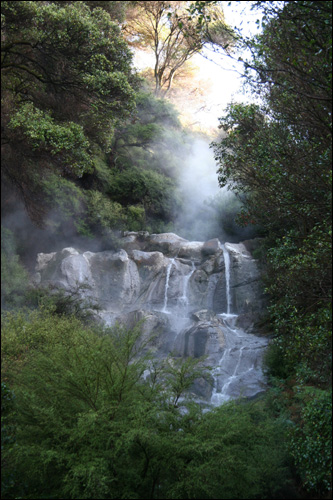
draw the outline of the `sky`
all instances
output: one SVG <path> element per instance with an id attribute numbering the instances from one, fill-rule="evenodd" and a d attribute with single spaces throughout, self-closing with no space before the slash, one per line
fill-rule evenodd
<path id="1" fill-rule="evenodd" d="M 243 64 L 228 57 L 221 54 L 215 54 L 209 53 L 211 61 L 199 55 L 194 56 L 194 61 L 198 65 L 200 77 L 210 80 L 210 85 L 209 94 L 207 94 L 207 104 L 206 109 L 196 114 L 197 120 L 208 127 L 215 127 L 218 122 L 218 117 L 222 115 L 224 109 L 229 102 L 234 101 L 249 101 L 251 97 L 245 94 L 242 88 L 242 79 L 240 74 L 243 68 Z M 243 35 L 248 36 L 255 35 L 258 31 L 258 26 L 255 21 L 260 17 L 257 11 L 250 11 L 251 1 L 224 1 L 223 5 L 226 21 L 231 27 L 241 29 Z"/>

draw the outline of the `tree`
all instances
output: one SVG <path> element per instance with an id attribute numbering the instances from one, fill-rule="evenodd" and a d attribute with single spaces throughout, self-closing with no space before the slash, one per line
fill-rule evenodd
<path id="1" fill-rule="evenodd" d="M 247 212 L 243 221 L 252 221 L 260 224 L 277 235 L 285 234 L 285 229 L 296 228 L 302 237 L 306 236 L 315 223 L 330 215 L 330 154 L 326 144 L 317 140 L 312 135 L 310 140 L 298 129 L 291 130 L 287 116 L 281 114 L 274 116 L 271 111 L 255 105 L 232 104 L 228 108 L 226 116 L 220 119 L 220 126 L 228 135 L 219 143 L 215 143 L 215 156 L 220 166 L 218 171 L 220 185 L 224 186 L 232 180 L 233 185 L 232 189 L 246 200 Z"/>
<path id="2" fill-rule="evenodd" d="M 93 169 L 92 155 L 99 149 L 105 150 L 109 147 L 114 127 L 118 121 L 129 115 L 133 108 L 135 95 L 133 87 L 135 83 L 131 68 L 131 54 L 126 43 L 121 37 L 118 25 L 112 22 L 106 11 L 100 8 L 91 9 L 83 2 L 2 2 L 2 174 L 19 192 L 32 219 L 38 223 L 42 223 L 45 213 L 53 203 L 45 195 L 42 183 L 51 173 L 74 180 Z"/>
<path id="3" fill-rule="evenodd" d="M 49 309 L 29 313 L 7 314 L 3 316 L 2 369 L 3 373 L 2 402 L 5 446 L 3 460 L 4 492 L 7 498 L 16 498 L 18 494 L 24 498 L 184 498 L 286 498 L 280 492 L 286 485 L 288 470 L 285 464 L 286 452 L 283 441 L 284 422 L 272 419 L 260 401 L 247 404 L 233 402 L 207 413 L 185 395 L 195 379 L 207 375 L 200 358 L 150 360 L 146 345 L 141 338 L 140 324 L 129 331 L 119 325 L 104 330 L 85 326 L 76 317 L 51 314 Z"/>
<path id="4" fill-rule="evenodd" d="M 331 261 L 331 208 L 332 204 L 331 181 L 332 57 L 331 36 L 332 2 L 290 1 L 279 4 L 275 2 L 256 2 L 264 11 L 263 33 L 247 42 L 252 51 L 252 59 L 245 62 L 245 76 L 252 89 L 262 100 L 260 105 L 230 104 L 226 116 L 221 119 L 221 126 L 227 133 L 226 137 L 214 145 L 216 157 L 219 163 L 219 178 L 221 186 L 227 184 L 242 197 L 245 207 L 240 216 L 244 224 L 253 221 L 261 225 L 267 234 L 264 243 L 266 262 L 264 278 L 270 300 L 269 321 L 274 337 L 275 367 L 279 361 L 279 372 L 295 378 L 299 387 L 310 385 L 324 390 L 324 398 L 332 397 L 325 391 L 331 384 L 332 339 L 331 332 L 331 292 L 332 284 Z M 327 476 L 330 443 L 325 448 L 312 423 L 316 402 L 307 409 L 304 401 L 305 408 L 302 412 L 304 419 L 297 420 L 291 449 L 305 490 L 324 495 L 331 489 Z M 307 428 L 305 416 L 309 416 L 311 425 Z"/>
<path id="5" fill-rule="evenodd" d="M 202 7 L 200 14 L 195 8 L 190 9 L 189 2 L 178 1 L 176 2 L 156 1 L 136 2 L 134 8 L 128 11 L 128 15 L 124 28 L 127 38 L 130 44 L 141 49 L 152 51 L 154 58 L 154 72 L 155 94 L 159 96 L 164 96 L 170 91 L 174 78 L 185 63 L 195 54 L 200 52 L 205 45 L 214 44 L 221 46 L 226 50 L 232 45 L 233 41 L 230 28 L 225 24 L 223 12 L 219 6 L 213 4 L 218 2 L 208 2 L 207 7 Z"/>

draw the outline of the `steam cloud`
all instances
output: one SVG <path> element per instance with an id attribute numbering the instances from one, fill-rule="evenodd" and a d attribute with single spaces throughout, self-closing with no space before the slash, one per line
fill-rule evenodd
<path id="1" fill-rule="evenodd" d="M 176 214 L 173 231 L 179 235 L 189 240 L 205 241 L 209 239 L 218 237 L 221 241 L 237 242 L 247 238 L 247 234 L 234 223 L 234 217 L 239 208 L 235 195 L 225 187 L 221 189 L 218 184 L 217 167 L 214 157 L 213 151 L 209 146 L 209 141 L 204 139 L 192 138 L 190 153 L 184 158 L 185 153 L 179 155 L 179 163 L 177 181 L 183 205 L 181 213 Z M 100 251 L 109 249 L 99 237 L 89 238 L 77 235 L 74 230 L 73 220 L 61 225 L 61 230 L 53 231 L 51 226 L 63 217 L 55 210 L 49 213 L 47 218 L 51 225 L 43 229 L 36 227 L 30 220 L 22 203 L 18 203 L 15 210 L 5 216 L 2 221 L 3 225 L 14 232 L 18 236 L 19 244 L 18 253 L 25 248 L 23 252 L 25 264 L 32 269 L 35 266 L 36 253 L 58 251 L 67 246 L 73 246 L 80 250 Z M 226 217 L 226 213 L 229 224 L 231 220 L 233 236 L 230 233 L 230 227 L 225 233 L 223 221 Z M 188 152 L 188 143 L 186 149 Z"/>
<path id="2" fill-rule="evenodd" d="M 184 209 L 183 213 L 178 215 L 175 225 L 177 234 L 185 238 L 189 239 L 202 241 L 211 238 L 218 237 L 224 241 L 224 236 L 220 218 L 220 210 L 222 206 L 227 206 L 235 197 L 226 187 L 221 189 L 218 184 L 217 165 L 213 154 L 213 150 L 209 147 L 209 143 L 202 139 L 195 139 L 193 143 L 191 154 L 186 161 L 180 170 L 179 183 Z"/>

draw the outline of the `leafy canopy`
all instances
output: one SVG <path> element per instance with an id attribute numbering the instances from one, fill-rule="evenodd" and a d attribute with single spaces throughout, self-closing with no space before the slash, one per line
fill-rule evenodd
<path id="1" fill-rule="evenodd" d="M 132 56 L 120 33 L 118 25 L 113 22 L 107 12 L 101 8 L 90 9 L 85 2 L 19 2 L 2 2 L 2 116 L 3 138 L 2 173 L 17 189 L 24 201 L 31 217 L 38 223 L 43 219 L 43 198 L 40 192 L 40 181 L 48 172 L 53 171 L 59 176 L 75 179 L 92 170 L 93 164 L 92 155 L 96 148 L 108 149 L 116 122 L 128 115 L 133 110 L 135 95 L 135 81 L 131 67 Z"/>

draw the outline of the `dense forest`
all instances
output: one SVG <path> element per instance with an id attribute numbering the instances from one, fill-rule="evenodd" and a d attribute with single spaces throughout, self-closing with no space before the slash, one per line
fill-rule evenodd
<path id="1" fill-rule="evenodd" d="M 225 23 L 222 2 L 52 1 L 3 1 L 1 5 L 2 83 L 1 228 L 2 378 L 2 498 L 19 498 L 142 498 L 173 499 L 332 498 L 331 277 L 331 205 L 332 1 L 252 1 L 262 25 L 256 36 L 248 37 Z M 257 255 L 267 298 L 267 309 L 261 320 L 261 334 L 271 337 L 264 364 L 270 388 L 255 400 L 238 399 L 206 412 L 185 393 L 204 370 L 196 358 L 154 365 L 155 375 L 147 379 L 142 376 L 150 359 L 145 345 L 140 344 L 140 324 L 129 330 L 120 326 L 104 328 L 90 320 L 88 307 L 73 297 L 38 287 L 31 280 L 38 252 L 54 252 L 68 245 L 94 251 L 118 248 L 121 233 L 125 231 L 174 232 L 188 238 L 205 239 L 220 237 L 235 242 L 257 237 Z M 191 83 L 191 58 L 207 47 L 233 59 L 245 48 L 243 80 L 257 104 L 229 103 L 213 137 L 185 126 L 173 102 L 185 98 L 184 89 Z M 195 213 L 190 211 L 180 180 L 184 165 L 200 143 L 214 153 L 220 191 L 229 195 L 213 197 Z M 151 70 L 140 73 L 132 61 L 136 50 L 149 51 L 154 62 Z M 184 396 L 186 412 L 176 404 Z"/>

